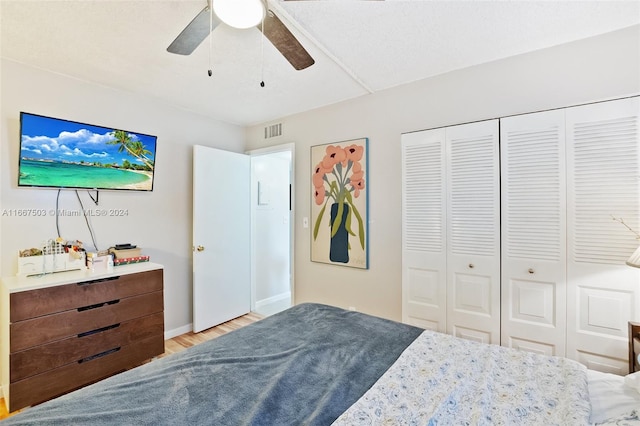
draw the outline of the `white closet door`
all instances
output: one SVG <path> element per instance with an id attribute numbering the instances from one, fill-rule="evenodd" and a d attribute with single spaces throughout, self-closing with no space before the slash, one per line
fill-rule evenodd
<path id="1" fill-rule="evenodd" d="M 502 207 L 502 345 L 549 355 L 564 356 L 566 347 L 566 179 L 564 110 L 557 110 L 505 118 L 500 120 L 501 133 Z"/>
<path id="2" fill-rule="evenodd" d="M 403 322 L 442 332 L 446 332 L 446 272 L 445 193 L 446 188 L 444 162 L 445 155 L 444 140 L 444 128 L 401 135 L 402 149 L 402 271 Z"/>
<path id="3" fill-rule="evenodd" d="M 627 321 L 640 319 L 640 270 L 625 265 L 625 261 L 639 245 L 635 236 L 621 224 L 614 221 L 612 216 L 622 219 L 636 231 L 640 231 L 640 135 L 640 104 L 637 98 L 607 102 L 567 109 L 568 185 L 568 357 L 578 360 L 593 369 L 626 375 L 628 367 Z"/>
<path id="4" fill-rule="evenodd" d="M 485 343 L 500 344 L 500 180 L 498 139 L 499 135 L 498 119 L 446 128 L 447 236 L 447 333 Z"/>

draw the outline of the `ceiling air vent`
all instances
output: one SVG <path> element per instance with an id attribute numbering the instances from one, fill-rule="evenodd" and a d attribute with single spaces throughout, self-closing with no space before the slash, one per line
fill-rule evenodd
<path id="1" fill-rule="evenodd" d="M 264 128 L 264 138 L 267 139 L 279 136 L 283 135 L 282 134 L 282 123 L 280 123 L 276 124 L 270 125 Z"/>

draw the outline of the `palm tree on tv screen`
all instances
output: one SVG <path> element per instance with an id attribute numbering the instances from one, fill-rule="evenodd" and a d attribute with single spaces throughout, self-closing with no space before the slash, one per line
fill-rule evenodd
<path id="1" fill-rule="evenodd" d="M 149 167 L 153 170 L 153 161 L 147 157 L 149 155 L 153 153 L 147 149 L 142 142 L 138 140 L 139 141 L 133 141 L 130 148 L 134 155 L 139 158 Z"/>
<path id="2" fill-rule="evenodd" d="M 140 160 L 153 172 L 153 162 L 146 156 L 153 153 L 145 148 L 144 144 L 138 140 L 134 141 L 127 132 L 120 130 L 115 130 L 109 134 L 114 138 L 114 140 L 108 141 L 107 144 L 114 145 L 119 145 L 118 152 L 126 151 L 130 155 L 134 156 Z"/>

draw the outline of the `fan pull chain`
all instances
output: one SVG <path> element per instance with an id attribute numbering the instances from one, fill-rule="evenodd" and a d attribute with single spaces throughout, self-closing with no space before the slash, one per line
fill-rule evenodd
<path id="1" fill-rule="evenodd" d="M 213 42 L 213 38 L 212 34 L 213 28 L 213 8 L 211 2 L 208 2 L 210 15 L 209 18 L 209 63 L 208 76 L 211 77 L 212 75 L 212 60 Z"/>
<path id="2" fill-rule="evenodd" d="M 265 87 L 264 78 L 264 38 L 265 40 L 264 31 L 264 15 L 261 22 L 261 54 L 260 62 L 261 76 L 260 87 Z M 265 14 L 269 12 L 267 10 Z"/>

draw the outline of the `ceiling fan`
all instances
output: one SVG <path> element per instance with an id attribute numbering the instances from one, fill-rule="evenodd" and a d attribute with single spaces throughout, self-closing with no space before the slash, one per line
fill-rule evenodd
<path id="1" fill-rule="evenodd" d="M 296 70 L 302 70 L 314 64 L 314 60 L 279 18 L 268 7 L 266 0 L 251 0 L 260 3 L 263 7 L 259 23 L 255 26 L 262 31 L 264 35 Z M 219 16 L 224 14 L 219 10 L 222 4 L 222 0 L 208 0 L 207 4 L 183 30 L 169 46 L 166 51 L 177 54 L 188 55 L 194 51 L 217 25 L 223 22 L 231 24 Z M 213 1 L 213 9 L 215 13 L 211 13 L 211 1 Z M 238 8 L 236 0 L 232 0 L 236 3 L 231 6 Z"/>

